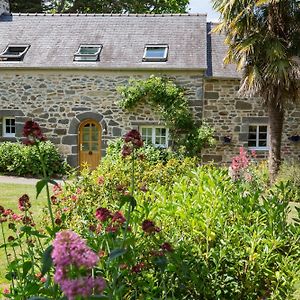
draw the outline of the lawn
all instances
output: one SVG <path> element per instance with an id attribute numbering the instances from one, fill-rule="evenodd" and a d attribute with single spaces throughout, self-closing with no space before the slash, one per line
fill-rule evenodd
<path id="1" fill-rule="evenodd" d="M 31 200 L 32 204 L 32 211 L 34 214 L 36 220 L 38 220 L 43 208 L 46 203 L 46 192 L 42 193 L 37 200 L 36 197 L 35 185 L 23 184 L 14 184 L 12 183 L 8 184 L 4 183 L 0 183 L 0 203 L 3 207 L 12 209 L 14 211 L 18 212 L 18 198 L 24 194 L 28 194 Z M 6 281 L 4 278 L 6 264 L 1 262 L 0 267 L 0 288 Z M 4 263 L 5 259 L 4 250 L 0 248 L 0 261 Z M 2 233 L 0 239 L 0 244 L 4 243 L 3 242 Z"/>

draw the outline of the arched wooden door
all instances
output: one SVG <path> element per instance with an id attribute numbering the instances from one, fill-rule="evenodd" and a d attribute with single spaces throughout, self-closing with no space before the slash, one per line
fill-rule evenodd
<path id="1" fill-rule="evenodd" d="M 91 169 L 95 169 L 99 164 L 101 157 L 101 136 L 102 130 L 100 124 L 93 120 L 86 120 L 80 124 L 79 131 L 79 163 L 81 168 L 83 164 L 87 164 Z"/>

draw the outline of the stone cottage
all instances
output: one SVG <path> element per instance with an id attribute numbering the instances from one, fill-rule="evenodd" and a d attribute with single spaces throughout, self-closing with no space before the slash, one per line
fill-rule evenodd
<path id="1" fill-rule="evenodd" d="M 93 166 L 97 165 L 104 154 L 109 140 L 122 136 L 128 129 L 135 128 L 140 130 L 144 139 L 160 146 L 167 146 L 169 138 L 167 129 L 155 111 L 147 105 L 138 107 L 132 112 L 123 111 L 117 104 L 119 97 L 116 88 L 121 85 L 126 85 L 131 78 L 147 78 L 151 75 L 168 76 L 184 89 L 195 118 L 199 120 L 204 119 L 214 127 L 218 141 L 216 148 L 203 152 L 203 159 L 225 162 L 238 152 L 239 146 L 246 146 L 258 150 L 263 157 L 268 151 L 268 133 L 266 113 L 260 103 L 259 99 L 242 99 L 238 96 L 239 76 L 233 65 L 224 68 L 222 61 L 226 51 L 223 41 L 223 36 L 209 34 L 213 24 L 208 23 L 204 14 L 162 15 L 76 15 L 10 14 L 7 0 L 0 0 L 0 129 L 0 141 L 20 139 L 24 120 L 33 119 L 41 125 L 48 138 L 56 144 L 72 166 L 76 166 L 86 161 Z M 284 151 L 289 157 L 300 158 L 300 143 L 288 139 L 300 135 L 300 106 L 291 108 L 287 116 L 283 140 Z"/>

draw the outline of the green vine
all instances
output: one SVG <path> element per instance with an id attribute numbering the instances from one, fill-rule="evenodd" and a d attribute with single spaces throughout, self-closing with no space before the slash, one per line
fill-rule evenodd
<path id="1" fill-rule="evenodd" d="M 123 109 L 130 110 L 134 108 L 140 103 L 148 103 L 153 105 L 158 111 L 171 133 L 173 139 L 178 146 L 182 145 L 186 147 L 188 154 L 192 155 L 196 155 L 200 154 L 201 150 L 204 146 L 211 146 L 214 142 L 213 131 L 208 125 L 204 124 L 201 125 L 196 123 L 190 110 L 188 102 L 184 95 L 184 91 L 169 79 L 155 76 L 151 76 L 147 79 L 141 80 L 131 80 L 129 84 L 130 85 L 118 87 L 118 92 L 120 93 L 121 97 L 119 104 Z"/>

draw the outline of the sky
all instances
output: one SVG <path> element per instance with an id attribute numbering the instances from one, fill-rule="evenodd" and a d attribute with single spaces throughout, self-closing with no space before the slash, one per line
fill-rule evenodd
<path id="1" fill-rule="evenodd" d="M 218 14 L 213 10 L 212 5 L 210 0 L 190 0 L 190 5 L 189 5 L 191 9 L 190 12 L 203 13 L 207 13 L 208 17 L 208 21 L 218 21 Z"/>

